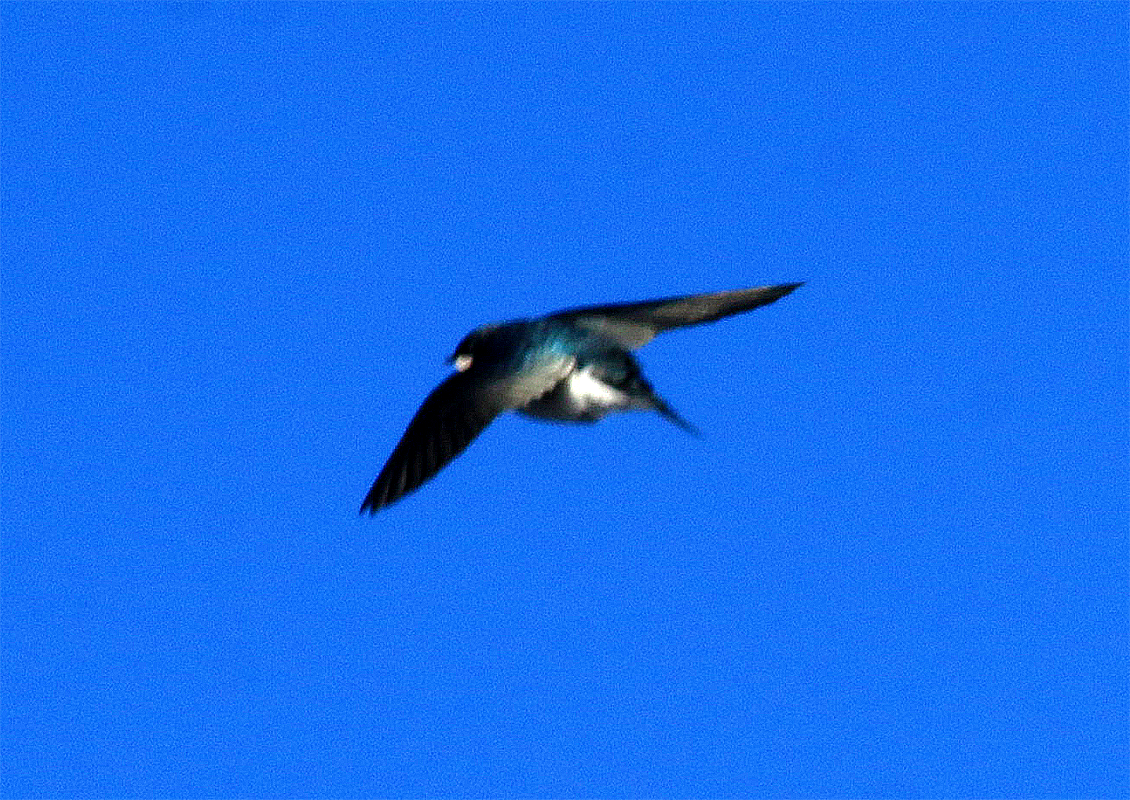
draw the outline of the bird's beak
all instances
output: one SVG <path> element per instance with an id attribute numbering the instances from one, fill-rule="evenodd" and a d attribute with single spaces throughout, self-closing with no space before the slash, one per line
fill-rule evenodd
<path id="1" fill-rule="evenodd" d="M 458 354 L 450 357 L 448 361 L 453 364 L 456 370 L 461 372 L 466 370 L 472 365 L 472 356 L 465 354 Z"/>

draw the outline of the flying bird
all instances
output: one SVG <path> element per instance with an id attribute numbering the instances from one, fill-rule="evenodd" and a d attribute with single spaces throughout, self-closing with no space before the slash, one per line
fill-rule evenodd
<path id="1" fill-rule="evenodd" d="M 631 353 L 665 330 L 708 322 L 766 305 L 796 290 L 802 283 L 785 284 L 640 302 L 573 308 L 541 317 L 480 326 L 465 337 L 448 360 L 456 369 L 423 402 L 366 496 L 359 511 L 372 514 L 418 488 L 467 447 L 495 417 L 507 410 L 550 421 L 595 422 L 613 411 L 653 410 L 685 430 L 695 430 L 656 394 Z"/>

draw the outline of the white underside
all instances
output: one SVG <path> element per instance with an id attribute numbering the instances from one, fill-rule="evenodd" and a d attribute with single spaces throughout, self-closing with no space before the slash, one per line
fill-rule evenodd
<path id="1" fill-rule="evenodd" d="M 627 395 L 617 389 L 602 382 L 593 376 L 588 368 L 573 371 L 567 379 L 567 391 L 572 405 L 579 411 L 585 411 L 596 408 L 606 410 L 630 407 L 634 405 Z"/>

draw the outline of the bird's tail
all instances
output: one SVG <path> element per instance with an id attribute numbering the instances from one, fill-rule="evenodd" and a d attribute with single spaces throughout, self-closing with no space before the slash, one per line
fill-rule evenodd
<path id="1" fill-rule="evenodd" d="M 685 420 L 676 412 L 661 398 L 657 394 L 652 393 L 651 399 L 654 409 L 671 422 L 690 434 L 697 436 L 701 436 L 701 432 L 693 425 Z"/>

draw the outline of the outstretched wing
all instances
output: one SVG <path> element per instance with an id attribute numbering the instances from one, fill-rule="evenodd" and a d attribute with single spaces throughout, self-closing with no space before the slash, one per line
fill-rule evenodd
<path id="1" fill-rule="evenodd" d="M 490 365 L 453 373 L 431 392 L 417 412 L 363 501 L 360 512 L 372 514 L 418 488 L 464 450 L 499 413 L 521 407 L 552 389 L 574 366 L 573 357 L 556 357 L 536 363 L 533 368 L 522 372 L 510 373 Z"/>
<path id="2" fill-rule="evenodd" d="M 771 303 L 800 287 L 803 283 L 785 284 L 722 292 L 674 297 L 642 302 L 575 308 L 553 314 L 551 318 L 564 320 L 609 338 L 630 349 L 638 348 L 648 343 L 659 333 L 670 329 L 712 321 Z"/>
<path id="3" fill-rule="evenodd" d="M 474 379 L 463 372 L 455 372 L 432 391 L 415 415 L 366 496 L 360 510 L 372 514 L 418 488 L 467 447 L 501 410 L 484 401 L 479 392 L 474 391 Z"/>

